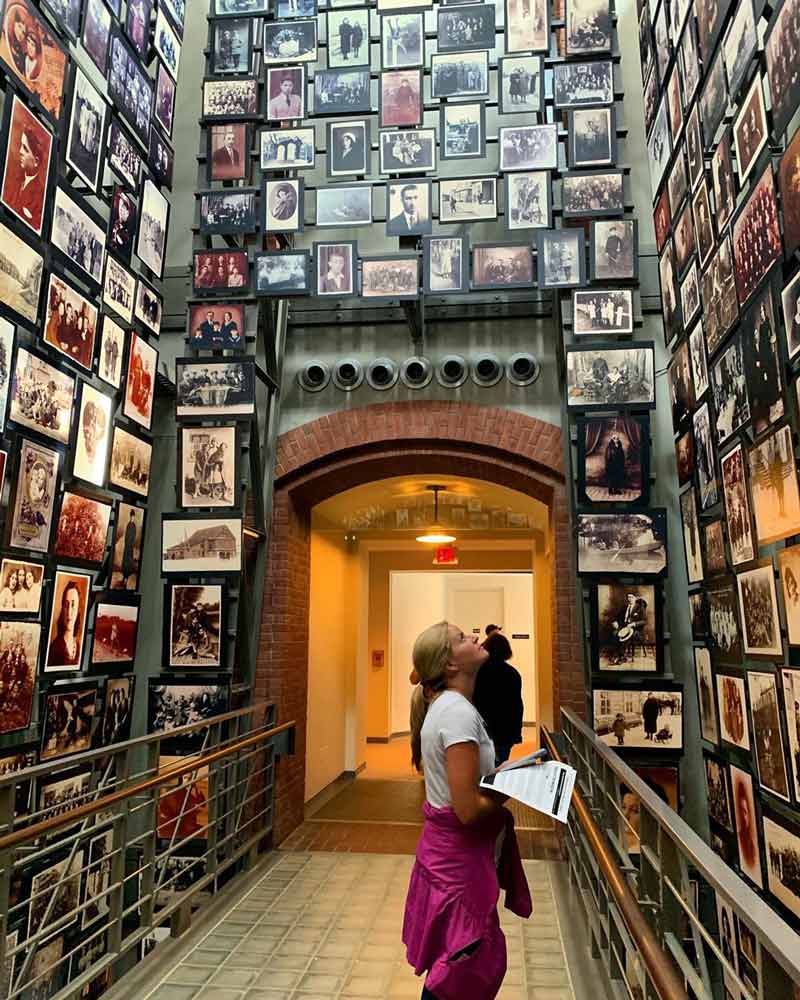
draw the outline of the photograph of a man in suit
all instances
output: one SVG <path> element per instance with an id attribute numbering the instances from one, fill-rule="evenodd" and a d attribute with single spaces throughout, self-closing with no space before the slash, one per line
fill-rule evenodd
<path id="1" fill-rule="evenodd" d="M 331 247 L 327 252 L 326 267 L 320 267 L 319 291 L 323 294 L 348 294 L 352 292 L 352 280 L 346 248 Z M 323 252 L 328 248 L 322 248 Z"/>
<path id="2" fill-rule="evenodd" d="M 215 167 L 233 169 L 238 168 L 240 160 L 240 155 L 235 143 L 235 136 L 232 129 L 227 128 L 224 134 L 223 145 L 213 152 L 213 162 Z"/>
<path id="3" fill-rule="evenodd" d="M 42 231 L 43 216 L 50 149 L 48 134 L 20 103 L 16 102 L 12 124 L 2 196 L 4 202 L 20 218 L 38 234 Z"/>
<path id="4" fill-rule="evenodd" d="M 292 119 L 298 119 L 302 117 L 302 104 L 301 97 L 294 93 L 294 81 L 292 77 L 284 76 L 280 83 L 280 93 L 269 101 L 269 116 L 271 120 Z"/>
<path id="5" fill-rule="evenodd" d="M 398 236 L 426 234 L 431 231 L 431 224 L 428 200 L 428 190 L 427 186 L 414 183 L 406 183 L 401 188 L 400 193 L 401 211 L 390 217 L 387 226 L 387 235 Z M 390 199 L 394 192 L 390 187 Z"/>

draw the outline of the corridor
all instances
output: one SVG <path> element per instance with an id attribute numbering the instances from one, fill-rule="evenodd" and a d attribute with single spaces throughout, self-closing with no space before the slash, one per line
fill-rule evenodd
<path id="1" fill-rule="evenodd" d="M 191 929 L 184 939 L 165 944 L 153 957 L 158 964 L 147 963 L 136 972 L 139 1000 L 332 1000 L 350 998 L 366 1000 L 409 1000 L 420 997 L 422 984 L 405 962 L 401 931 L 405 893 L 413 860 L 409 855 L 279 851 L 271 854 L 253 875 L 237 897 Z M 592 983 L 584 941 L 574 939 L 579 922 L 571 916 L 566 888 L 560 884 L 565 867 L 543 861 L 524 862 L 534 898 L 534 917 L 524 922 L 501 909 L 501 919 L 508 943 L 509 967 L 500 1000 L 600 1000 L 597 977 Z"/>

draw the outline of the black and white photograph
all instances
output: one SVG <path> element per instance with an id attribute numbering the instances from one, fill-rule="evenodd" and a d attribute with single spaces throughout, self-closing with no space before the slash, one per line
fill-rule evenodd
<path id="1" fill-rule="evenodd" d="M 424 291 L 429 294 L 450 294 L 467 292 L 469 288 L 469 243 L 466 237 L 431 236 L 423 238 Z"/>
<path id="2" fill-rule="evenodd" d="M 667 570 L 667 532 L 666 511 L 660 508 L 640 512 L 608 513 L 577 513 L 576 518 L 578 561 L 578 574 L 606 573 L 620 575 L 662 576 Z"/>
<path id="3" fill-rule="evenodd" d="M 489 85 L 489 63 L 487 50 L 478 52 L 452 52 L 436 53 L 431 56 L 431 95 L 433 99 L 440 99 L 464 96 L 487 96 Z"/>
<path id="4" fill-rule="evenodd" d="M 785 131 L 800 102 L 800 81 L 797 77 L 795 60 L 791 54 L 796 50 L 798 38 L 798 0 L 784 0 L 771 19 L 766 35 L 765 44 L 765 52 L 770 91 L 773 132 L 778 135 Z"/>
<path id="5" fill-rule="evenodd" d="M 467 103 L 453 103 L 447 102 L 440 105 L 440 157 L 444 160 L 452 160 L 481 158 L 485 156 L 486 142 L 485 104 L 481 102 Z"/>
<path id="6" fill-rule="evenodd" d="M 82 45 L 101 74 L 105 76 L 107 65 L 108 51 L 112 21 L 111 13 L 103 0 L 86 0 L 82 36 Z"/>
<path id="7" fill-rule="evenodd" d="M 103 292 L 103 303 L 108 306 L 125 322 L 129 324 L 132 322 L 136 280 L 132 272 L 123 267 L 114 257 L 107 255 Z M 70 343 L 70 330 L 68 325 L 62 324 L 62 328 L 58 332 L 59 344 L 66 344 L 67 348 L 64 352 L 69 355 L 73 349 L 79 351 L 82 346 L 73 333 L 73 338 L 77 343 L 74 348 Z M 90 369 L 93 351 L 80 352 L 88 359 L 80 362 Z"/>
<path id="8" fill-rule="evenodd" d="M 694 220 L 694 229 L 696 244 L 700 267 L 704 268 L 711 254 L 715 248 L 715 237 L 707 184 L 704 180 L 697 190 L 692 201 L 692 205 Z"/>
<path id="9" fill-rule="evenodd" d="M 755 547 L 752 526 L 751 510 L 747 492 L 743 448 L 738 442 L 731 450 L 721 457 L 722 482 L 732 562 L 737 565 L 751 561 L 755 555 Z"/>
<path id="10" fill-rule="evenodd" d="M 736 204 L 736 189 L 731 154 L 731 131 L 727 130 L 714 151 L 711 162 L 711 168 L 715 210 L 718 229 L 721 231 L 730 219 Z"/>
<path id="11" fill-rule="evenodd" d="M 800 496 L 798 489 L 797 473 L 790 427 L 784 425 L 750 450 L 748 454 L 749 476 L 758 542 L 762 546 L 800 533 Z"/>
<path id="12" fill-rule="evenodd" d="M 651 189 L 654 194 L 658 192 L 672 151 L 672 145 L 666 97 L 663 97 L 658 108 L 653 129 L 647 142 L 648 162 L 649 166 Z"/>
<path id="13" fill-rule="evenodd" d="M 32 622 L 7 620 L 0 622 L 0 654 L 6 664 L 14 664 L 15 671 L 13 680 L 3 692 L 3 712 L 0 718 L 0 734 L 4 735 L 26 729 L 30 726 L 41 637 L 41 624 Z"/>
<path id="14" fill-rule="evenodd" d="M 316 192 L 316 226 L 323 228 L 342 228 L 369 225 L 372 221 L 372 187 L 368 185 L 337 186 L 319 187 Z"/>
<path id="15" fill-rule="evenodd" d="M 685 157 L 680 149 L 667 176 L 667 183 L 666 190 L 668 194 L 671 220 L 675 220 L 679 213 L 689 189 L 689 180 Z M 662 197 L 664 192 L 662 188 Z"/>
<path id="16" fill-rule="evenodd" d="M 131 194 L 122 185 L 115 185 L 112 199 L 108 225 L 108 251 L 118 256 L 126 265 L 130 267 L 136 233 L 138 228 L 138 206 Z"/>
<path id="17" fill-rule="evenodd" d="M 800 350 L 800 272 L 799 270 L 782 290 L 781 299 L 787 355 L 790 361 L 794 359 Z"/>
<path id="18" fill-rule="evenodd" d="M 773 563 L 770 558 L 759 563 L 753 568 L 739 573 L 736 577 L 739 599 L 740 615 L 743 626 L 744 650 L 747 655 L 783 659 L 783 648 L 780 630 Z"/>
<path id="19" fill-rule="evenodd" d="M 711 371 L 711 381 L 716 414 L 717 443 L 722 445 L 733 433 L 750 420 L 751 414 L 741 333 L 737 333 L 730 341 L 727 348 L 713 365 Z"/>
<path id="20" fill-rule="evenodd" d="M 619 169 L 577 173 L 566 173 L 562 179 L 562 210 L 565 218 L 622 215 L 625 208 L 623 182 L 623 172 Z"/>
<path id="21" fill-rule="evenodd" d="M 656 672 L 661 668 L 662 639 L 661 604 L 663 597 L 660 588 L 653 584 L 598 583 L 592 590 L 591 624 L 592 628 L 592 670 L 597 671 L 622 672 Z"/>
<path id="22" fill-rule="evenodd" d="M 393 237 L 424 235 L 430 234 L 432 230 L 432 181 L 423 179 L 404 181 L 389 181 L 386 186 L 386 235 Z"/>
<path id="23" fill-rule="evenodd" d="M 582 230 L 561 228 L 553 230 L 537 230 L 536 235 L 538 280 L 540 288 L 575 288 L 585 284 L 585 244 Z"/>
<path id="24" fill-rule="evenodd" d="M 703 641 L 707 636 L 708 630 L 706 593 L 702 590 L 696 590 L 689 593 L 689 607 L 691 626 L 691 632 L 693 641 Z M 708 650 L 704 648 L 703 652 L 708 656 Z"/>
<path id="25" fill-rule="evenodd" d="M 200 420 L 214 417 L 243 416 L 252 415 L 254 411 L 255 389 L 255 373 L 252 359 L 236 360 L 178 358 L 176 362 L 176 384 L 177 388 L 176 415 Z"/>
<path id="26" fill-rule="evenodd" d="M 736 287 L 739 303 L 743 305 L 758 286 L 774 262 L 782 257 L 782 246 L 772 165 L 768 163 L 757 183 L 752 189 L 749 197 L 733 223 L 733 243 L 734 247 Z"/>
<path id="27" fill-rule="evenodd" d="M 612 18 L 609 0 L 566 0 L 566 22 L 565 39 L 567 56 L 592 55 L 611 51 L 612 43 Z"/>
<path id="28" fill-rule="evenodd" d="M 472 251 L 472 289 L 496 289 L 522 287 L 534 287 L 534 271 L 533 260 L 530 245 L 505 243 L 503 244 L 474 244 Z"/>
<path id="29" fill-rule="evenodd" d="M 110 679 L 106 683 L 104 702 L 105 701 L 101 732 L 102 745 L 107 746 L 130 739 L 133 705 L 134 677 L 130 676 Z"/>
<path id="30" fill-rule="evenodd" d="M 498 59 L 499 97 L 499 109 L 501 114 L 517 114 L 541 111 L 543 99 L 543 72 L 542 57 L 538 55 L 520 55 L 505 55 Z"/>
<path id="31" fill-rule="evenodd" d="M 137 590 L 144 532 L 145 516 L 146 512 L 141 508 L 121 500 L 118 505 L 112 546 L 111 575 L 110 587 L 115 590 Z"/>
<path id="32" fill-rule="evenodd" d="M 289 62 L 317 62 L 317 21 L 315 17 L 307 20 L 275 21 L 265 21 L 262 26 L 262 42 L 263 60 L 266 65 L 274 65 Z"/>
<path id="33" fill-rule="evenodd" d="M 685 141 L 689 180 L 693 188 L 700 179 L 705 176 L 705 165 L 702 136 L 698 106 L 696 102 L 692 108 L 687 121 Z"/>
<path id="34" fill-rule="evenodd" d="M 76 67 L 74 80 L 67 143 L 65 153 L 66 162 L 88 186 L 92 192 L 96 191 L 101 177 L 102 160 L 108 112 L 108 106 L 94 87 L 80 69 Z"/>
<path id="35" fill-rule="evenodd" d="M 381 127 L 405 128 L 418 126 L 423 120 L 423 79 L 421 70 L 394 70 L 381 73 L 379 79 L 379 123 Z"/>
<path id="36" fill-rule="evenodd" d="M 253 19 L 248 17 L 211 22 L 211 68 L 214 75 L 239 74 L 246 75 L 252 71 L 253 57 Z"/>
<path id="37" fill-rule="evenodd" d="M 148 165 L 157 184 L 171 190 L 174 168 L 174 150 L 157 128 L 151 126 L 148 154 Z"/>
<path id="38" fill-rule="evenodd" d="M 350 10 L 340 12 L 329 10 L 327 14 L 327 56 L 329 69 L 352 67 L 368 66 L 370 59 L 370 33 L 369 10 Z M 398 45 L 407 40 L 412 43 L 402 31 Z M 416 63 L 398 63 L 397 69 L 405 65 L 416 65 Z M 402 18 L 412 16 L 417 18 L 421 15 L 397 15 Z"/>
<path id="39" fill-rule="evenodd" d="M 707 74 L 706 81 L 699 97 L 699 106 L 703 129 L 704 143 L 707 149 L 713 144 L 716 134 L 728 108 L 728 98 L 723 61 L 723 51 L 719 49 Z"/>
<path id="40" fill-rule="evenodd" d="M 162 521 L 162 573 L 166 575 L 181 574 L 223 573 L 228 574 L 241 572 L 242 550 L 242 521 L 240 517 L 229 516 L 207 517 L 191 517 L 178 514 L 171 517 L 166 515 Z"/>
<path id="41" fill-rule="evenodd" d="M 163 301 L 160 295 L 140 277 L 137 284 L 134 308 L 134 318 L 156 337 L 160 335 L 163 310 Z"/>
<path id="42" fill-rule="evenodd" d="M 724 38 L 723 48 L 728 84 L 728 90 L 731 97 L 735 98 L 745 78 L 750 62 L 758 47 L 758 37 L 752 0 L 743 0 L 734 6 L 734 14 Z"/>
<path id="43" fill-rule="evenodd" d="M 203 81 L 202 114 L 207 121 L 257 118 L 259 113 L 259 95 L 258 80 L 254 77 L 225 79 L 207 79 Z M 303 90 L 299 96 L 292 91 L 294 74 L 298 74 L 298 80 L 302 87 L 304 80 L 303 67 L 279 70 L 271 67 L 267 69 L 268 80 L 277 82 L 275 88 L 279 95 L 268 102 L 268 119 L 273 120 L 304 117 Z"/>
<path id="44" fill-rule="evenodd" d="M 144 71 L 139 60 L 125 41 L 117 28 L 112 33 L 110 48 L 110 70 L 108 78 L 108 93 L 112 100 L 141 141 L 146 144 L 148 140 L 154 96 L 153 82 L 148 73 Z"/>
<path id="45" fill-rule="evenodd" d="M 84 852 L 81 848 L 33 875 L 30 887 L 30 901 L 28 915 L 28 938 L 44 928 L 45 916 L 50 923 L 62 920 L 79 907 L 81 896 L 82 868 L 84 864 Z M 64 937 L 57 935 L 54 940 L 58 942 L 59 947 L 55 953 L 51 951 L 48 956 L 50 961 L 60 958 L 59 952 L 63 952 Z M 77 919 L 77 915 L 61 924 L 60 930 L 69 929 Z M 43 973 L 47 971 L 46 966 L 38 972 Z"/>
<path id="46" fill-rule="evenodd" d="M 770 893 L 797 918 L 800 918 L 800 875 L 797 870 L 800 863 L 800 837 L 791 831 L 785 823 L 778 823 L 765 814 L 762 818 L 764 835 L 764 846 L 767 862 L 767 882 Z"/>
<path id="47" fill-rule="evenodd" d="M 314 293 L 319 297 L 348 297 L 357 293 L 356 282 L 358 247 L 357 241 L 341 241 L 337 242 L 314 242 L 313 254 L 315 273 Z"/>
<path id="48" fill-rule="evenodd" d="M 36 765 L 36 754 L 35 749 L 20 748 L 0 754 L 0 777 L 6 777 Z M 15 787 L 14 796 L 14 818 L 18 819 L 28 814 L 33 807 L 33 779 L 20 781 Z M 3 976 L 0 971 L 0 984 L 3 984 Z"/>
<path id="49" fill-rule="evenodd" d="M 757 74 L 743 100 L 738 114 L 733 123 L 733 135 L 736 153 L 739 182 L 743 186 L 767 141 L 768 131 L 761 76 Z"/>
<path id="50" fill-rule="evenodd" d="M 159 3 L 154 30 L 153 43 L 154 50 L 160 58 L 163 65 L 176 82 L 178 77 L 182 44 Z"/>
<path id="51" fill-rule="evenodd" d="M 406 174 L 433 171 L 436 167 L 437 130 L 433 128 L 396 131 L 381 131 L 379 135 L 380 173 L 401 173 Z"/>
<path id="52" fill-rule="evenodd" d="M 139 150 L 126 133 L 117 119 L 112 117 L 108 133 L 107 150 L 107 160 L 110 167 L 125 184 L 132 190 L 138 192 L 142 171 L 143 159 Z"/>
<path id="53" fill-rule="evenodd" d="M 155 5 L 154 0 L 132 0 L 127 6 L 125 22 L 125 31 L 138 57 L 143 61 L 146 57 L 148 52 L 152 16 Z"/>
<path id="54" fill-rule="evenodd" d="M 550 4 L 545 0 L 505 0 L 505 51 L 511 53 L 548 52 L 550 39 Z"/>
<path id="55" fill-rule="evenodd" d="M 692 9 L 692 4 L 691 0 L 676 0 L 676 2 L 670 5 L 669 16 L 669 31 L 673 46 L 676 46 L 683 27 L 689 13 Z"/>
<path id="56" fill-rule="evenodd" d="M 263 232 L 268 233 L 298 233 L 304 230 L 304 179 L 275 179 L 263 178 L 261 203 Z"/>
<path id="57" fill-rule="evenodd" d="M 663 84 L 671 53 L 671 46 L 668 32 L 666 7 L 662 4 L 656 11 L 651 10 L 650 14 L 652 19 L 654 46 L 657 73 L 651 74 L 655 79 L 656 75 L 659 83 Z"/>
<path id="58" fill-rule="evenodd" d="M 97 373 L 99 377 L 116 389 L 120 389 L 122 368 L 124 354 L 125 332 L 112 317 L 104 314 L 102 331 L 100 340 Z"/>
<path id="59" fill-rule="evenodd" d="M 683 487 L 693 480 L 695 469 L 694 437 L 692 430 L 687 430 L 675 440 L 675 449 L 679 487 Z"/>
<path id="60" fill-rule="evenodd" d="M 51 235 L 51 244 L 66 258 L 80 267 L 83 273 L 99 285 L 102 279 L 102 267 L 106 245 L 106 232 L 98 216 L 64 186 L 59 185 L 55 191 L 53 207 L 53 219 Z"/>
<path id="61" fill-rule="evenodd" d="M 689 334 L 689 351 L 696 399 L 700 400 L 709 388 L 709 379 L 706 344 L 702 321 L 699 321 Z"/>
<path id="62" fill-rule="evenodd" d="M 327 127 L 327 173 L 329 178 L 344 176 L 369 174 L 371 169 L 371 133 L 369 120 L 351 120 L 344 122 L 330 122 Z"/>
<path id="63" fill-rule="evenodd" d="M 416 256 L 384 255 L 383 256 L 361 257 L 361 296 L 365 298 L 417 298 L 419 289 L 418 260 Z"/>
<path id="64" fill-rule="evenodd" d="M 725 578 L 708 585 L 707 590 L 709 609 L 709 635 L 712 658 L 715 662 L 740 664 L 742 660 L 742 638 L 738 614 L 738 603 L 735 585 L 732 579 Z M 720 699 L 720 720 L 724 733 L 725 721 L 725 703 Z M 746 721 L 742 722 L 746 733 Z"/>
<path id="65" fill-rule="evenodd" d="M 785 252 L 788 258 L 800 245 L 800 131 L 796 131 L 785 150 L 778 167 L 778 175 L 781 198 Z"/>
<path id="66" fill-rule="evenodd" d="M 163 276 L 164 261 L 166 252 L 167 233 L 169 216 L 169 202 L 149 178 L 144 181 L 142 189 L 139 226 L 136 249 L 137 256 L 147 267 L 159 277 Z"/>
<path id="67" fill-rule="evenodd" d="M 701 311 L 701 304 L 699 278 L 699 272 L 696 259 L 693 259 L 688 270 L 680 284 L 681 313 L 685 324 L 691 324 L 695 317 Z"/>
<path id="68" fill-rule="evenodd" d="M 679 279 L 684 276 L 696 252 L 696 238 L 690 202 L 686 202 L 675 223 L 674 234 L 675 260 Z"/>
<path id="69" fill-rule="evenodd" d="M 787 719 L 787 728 L 789 740 L 789 756 L 791 764 L 794 796 L 796 800 L 800 797 L 800 671 L 796 669 L 781 669 L 783 693 Z"/>
<path id="70" fill-rule="evenodd" d="M 680 136 L 685 122 L 682 104 L 680 86 L 680 77 L 677 65 L 675 65 L 669 75 L 666 91 L 666 101 L 673 147 L 679 144 Z"/>
<path id="71" fill-rule="evenodd" d="M 165 588 L 165 603 L 166 633 L 168 650 L 166 660 L 169 667 L 185 667 L 211 669 L 222 667 L 224 587 L 219 584 L 192 585 L 186 584 L 167 584 Z"/>
<path id="72" fill-rule="evenodd" d="M 91 748 L 91 734 L 97 699 L 97 688 L 94 683 L 68 688 L 51 688 L 44 700 L 43 718 L 41 723 L 43 732 L 40 760 L 44 761 L 81 752 Z"/>
<path id="73" fill-rule="evenodd" d="M 177 92 L 176 83 L 165 69 L 163 64 L 159 62 L 156 80 L 156 89 L 153 116 L 154 121 L 159 124 L 166 134 L 171 137 L 173 133 L 176 93 Z"/>
<path id="74" fill-rule="evenodd" d="M 558 149 L 557 126 L 550 124 L 507 127 L 499 128 L 500 168 L 503 171 L 556 169 L 558 165 Z"/>
<path id="75" fill-rule="evenodd" d="M 309 266 L 310 260 L 308 250 L 289 250 L 256 254 L 254 265 L 256 295 L 270 296 L 275 295 L 309 295 L 311 290 L 309 283 Z"/>
<path id="76" fill-rule="evenodd" d="M 114 835 L 111 829 L 89 840 L 84 902 L 88 904 L 81 914 L 81 928 L 85 928 L 95 920 L 105 916 L 109 913 L 110 888 L 114 852 L 113 847 Z M 77 965 L 76 972 L 81 968 Z"/>
<path id="77" fill-rule="evenodd" d="M 700 63 L 696 35 L 693 22 L 691 18 L 681 37 L 679 48 L 679 62 L 684 102 L 687 106 L 692 100 L 700 81 Z"/>
<path id="78" fill-rule="evenodd" d="M 592 222 L 590 251 L 591 277 L 593 281 L 618 281 L 637 277 L 638 269 L 638 232 L 636 220 L 618 220 L 597 220 Z"/>
<path id="79" fill-rule="evenodd" d="M 722 740 L 742 749 L 749 750 L 751 745 L 748 730 L 745 685 L 744 680 L 739 676 L 717 673 L 716 682 L 719 705 L 720 733 Z M 735 626 L 721 613 L 718 623 L 721 633 L 735 629 L 737 637 L 735 642 L 739 644 L 737 619 Z"/>
<path id="80" fill-rule="evenodd" d="M 497 202 L 496 177 L 483 177 L 485 178 L 439 180 L 439 220 L 441 224 L 491 220 L 497 218 Z"/>
<path id="81" fill-rule="evenodd" d="M 728 766 L 721 760 L 704 752 L 703 756 L 705 767 L 706 779 L 707 802 L 710 819 L 732 833 L 734 829 L 728 783 Z"/>
<path id="82" fill-rule="evenodd" d="M 717 251 L 702 278 L 703 323 L 709 355 L 715 353 L 738 316 L 733 259 L 730 237 L 726 236 L 720 243 Z"/>
<path id="83" fill-rule="evenodd" d="M 524 171 L 504 174 L 505 191 L 506 225 L 509 231 L 550 228 L 552 224 L 552 201 L 550 175 L 549 171 Z"/>
<path id="84" fill-rule="evenodd" d="M 404 13 L 399 11 L 392 15 L 381 16 L 381 66 L 383 70 L 410 68 L 424 65 L 424 43 L 425 37 L 424 14 L 420 12 Z M 368 11 L 348 11 L 342 14 L 328 13 L 328 41 L 329 65 L 340 65 L 336 62 L 331 62 L 332 40 L 332 20 L 351 20 L 353 16 L 365 18 L 362 27 L 365 38 L 369 41 L 369 30 Z M 369 63 L 369 46 L 367 43 L 362 58 Z"/>
<path id="85" fill-rule="evenodd" d="M 115 425 L 112 440 L 111 457 L 108 480 L 113 485 L 146 498 L 149 492 L 153 446 L 150 441 L 130 433 L 119 425 Z"/>
<path id="86" fill-rule="evenodd" d="M 580 169 L 612 165 L 616 159 L 616 121 L 614 108 L 576 108 L 569 111 L 569 161 L 572 169 Z"/>
<path id="87" fill-rule="evenodd" d="M 633 292 L 629 289 L 592 290 L 574 290 L 572 298 L 572 310 L 573 330 L 576 335 L 623 335 L 632 333 L 634 320 L 633 309 Z"/>
<path id="88" fill-rule="evenodd" d="M 752 302 L 742 319 L 742 328 L 747 386 L 754 431 L 757 437 L 784 416 L 784 403 L 777 329 L 771 284 L 766 286 Z"/>
<path id="89" fill-rule="evenodd" d="M 683 699 L 682 688 L 663 688 L 650 689 L 595 688 L 593 692 L 593 726 L 595 734 L 602 742 L 619 750 L 627 748 L 650 749 L 660 752 L 683 749 Z"/>
<path id="90" fill-rule="evenodd" d="M 776 674 L 770 672 L 747 671 L 747 679 L 758 779 L 762 787 L 785 801 L 790 801 L 779 709 Z"/>
<path id="91" fill-rule="evenodd" d="M 438 12 L 437 31 L 437 45 L 439 53 L 454 51 L 463 52 L 471 50 L 492 49 L 495 44 L 495 5 L 482 3 L 449 9 L 440 7 Z"/>
<path id="92" fill-rule="evenodd" d="M 680 505 L 683 541 L 687 570 L 687 579 L 690 584 L 700 582 L 703 578 L 702 548 L 700 539 L 696 497 L 693 486 L 680 495 Z"/>
<path id="93" fill-rule="evenodd" d="M 5 306 L 26 322 L 32 325 L 37 319 L 44 264 L 43 257 L 7 227 L 0 223 L 0 298 Z"/>
<path id="94" fill-rule="evenodd" d="M 269 13 L 271 7 L 269 0 L 213 0 L 213 14 L 217 16 L 228 16 L 265 15 Z M 296 17 L 300 15 L 300 7 L 307 4 L 309 0 L 277 0 L 278 5 L 282 8 L 289 7 L 289 12 L 280 13 L 276 11 L 276 17 Z M 308 12 L 316 13 L 315 7 Z"/>
<path id="95" fill-rule="evenodd" d="M 30 429 L 64 444 L 68 443 L 71 430 L 72 411 L 76 384 L 76 379 L 67 372 L 61 371 L 40 356 L 19 345 L 14 364 L 10 371 L 10 383 L 8 419 L 16 425 Z"/>
<path id="96" fill-rule="evenodd" d="M 690 365 L 688 341 L 684 339 L 675 350 L 667 370 L 672 414 L 673 431 L 677 432 L 682 423 L 689 417 L 695 405 L 695 397 Z"/>
<path id="97" fill-rule="evenodd" d="M 372 110 L 370 91 L 370 69 L 344 69 L 316 70 L 314 76 L 314 115 L 320 115 L 368 112 Z"/>
<path id="98" fill-rule="evenodd" d="M 800 545 L 794 545 L 778 550 L 778 562 L 787 627 L 787 637 L 790 645 L 800 645 Z"/>
<path id="99" fill-rule="evenodd" d="M 698 477 L 700 507 L 703 512 L 716 504 L 720 498 L 715 468 L 713 436 L 709 406 L 706 401 L 693 413 L 693 421 L 695 460 Z"/>
<path id="100" fill-rule="evenodd" d="M 295 169 L 313 168 L 315 164 L 315 131 L 313 127 L 292 129 L 288 128 L 274 129 L 270 128 L 262 129 L 259 136 L 260 167 L 262 171 L 281 171 Z M 335 124 L 328 127 L 335 128 Z"/>
<path id="101" fill-rule="evenodd" d="M 180 427 L 178 462 L 180 474 L 179 505 L 184 508 L 234 507 L 238 504 L 237 429 L 235 424 L 230 426 L 203 427 L 185 426 Z"/>
<path id="102" fill-rule="evenodd" d="M 168 734 L 172 731 L 195 722 L 202 722 L 229 710 L 229 684 L 199 679 L 172 680 L 167 684 L 162 684 L 151 678 L 148 689 L 148 731 Z M 180 737 L 181 748 L 185 753 L 201 751 L 207 736 L 207 730 L 199 729 Z"/>
<path id="103" fill-rule="evenodd" d="M 578 460 L 577 465 L 579 502 L 584 503 L 646 504 L 649 493 L 649 424 L 646 417 L 618 414 L 613 416 L 579 417 L 577 423 Z"/>
<path id="104" fill-rule="evenodd" d="M 582 63 L 564 62 L 553 64 L 553 87 L 555 108 L 560 109 L 591 105 L 611 105 L 614 101 L 613 65 L 609 60 Z"/>
<path id="105" fill-rule="evenodd" d="M 695 666 L 698 696 L 699 716 L 701 737 L 712 743 L 718 743 L 718 724 L 714 692 L 714 680 L 712 675 L 710 654 L 708 649 L 695 647 L 694 652 Z"/>

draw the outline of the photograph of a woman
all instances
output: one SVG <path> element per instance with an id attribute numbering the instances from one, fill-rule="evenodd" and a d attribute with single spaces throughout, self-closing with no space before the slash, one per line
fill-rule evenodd
<path id="1" fill-rule="evenodd" d="M 45 671 L 76 670 L 80 669 L 91 581 L 91 577 L 83 574 L 58 571 L 56 575 L 50 625 L 49 642 Z"/>

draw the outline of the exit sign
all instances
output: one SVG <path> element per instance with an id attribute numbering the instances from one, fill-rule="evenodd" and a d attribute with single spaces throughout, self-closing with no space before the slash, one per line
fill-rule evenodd
<path id="1" fill-rule="evenodd" d="M 455 546 L 444 546 L 436 549 L 433 564 L 436 565 L 458 565 L 458 553 Z"/>

